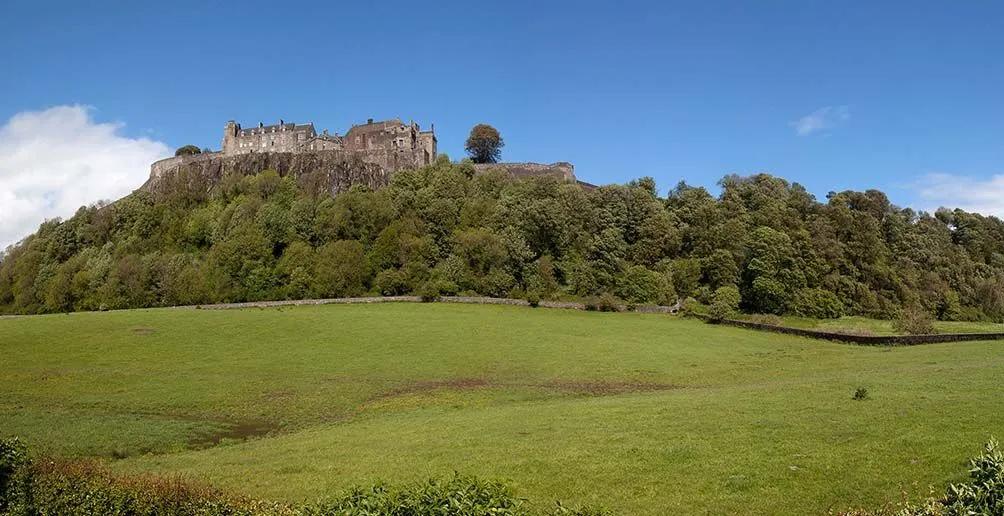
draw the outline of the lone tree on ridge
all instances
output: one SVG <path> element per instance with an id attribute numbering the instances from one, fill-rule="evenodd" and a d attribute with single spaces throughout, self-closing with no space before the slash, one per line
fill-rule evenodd
<path id="1" fill-rule="evenodd" d="M 501 150 L 504 146 L 504 141 L 497 129 L 490 125 L 486 124 L 478 124 L 472 129 L 468 138 L 465 144 L 465 149 L 475 163 L 497 163 L 501 157 Z"/>
<path id="2" fill-rule="evenodd" d="M 200 154 L 202 152 L 198 146 L 192 145 L 185 145 L 185 146 L 178 148 L 175 153 L 175 156 L 192 155 Z"/>

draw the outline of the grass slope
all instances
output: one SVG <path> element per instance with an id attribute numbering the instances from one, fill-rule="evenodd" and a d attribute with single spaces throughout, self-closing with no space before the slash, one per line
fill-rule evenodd
<path id="1" fill-rule="evenodd" d="M 119 472 L 184 472 L 230 489 L 266 498 L 311 500 L 337 489 L 377 479 L 400 481 L 459 472 L 509 479 L 519 494 L 537 502 L 603 503 L 624 514 L 793 514 L 877 503 L 964 477 L 966 461 L 991 434 L 1004 435 L 1004 400 L 998 395 L 1004 366 L 1004 345 L 988 341 L 902 348 L 865 348 L 716 326 L 662 316 L 443 304 L 377 304 L 227 311 L 151 310 L 28 317 L 0 321 L 0 435 L 17 434 L 52 453 L 130 457 L 111 463 Z M 269 436 L 250 440 L 224 439 L 219 446 L 193 451 L 190 445 L 269 431 Z M 871 401 L 850 400 L 858 385 L 869 388 Z"/>

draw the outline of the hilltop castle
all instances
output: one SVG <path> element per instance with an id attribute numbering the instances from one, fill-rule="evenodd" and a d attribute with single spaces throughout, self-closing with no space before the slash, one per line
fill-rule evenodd
<path id="1" fill-rule="evenodd" d="M 266 126 L 260 122 L 257 127 L 245 128 L 231 119 L 226 125 L 221 148 L 224 156 L 268 152 L 283 152 L 296 153 L 326 151 L 344 151 L 349 154 L 358 155 L 371 162 L 377 163 L 389 169 L 396 169 L 404 166 L 417 167 L 431 163 L 437 156 L 437 140 L 433 128 L 424 132 L 416 122 L 405 124 L 400 119 L 375 122 L 370 118 L 365 125 L 354 125 L 343 137 L 337 133 L 330 135 L 327 130 L 318 135 L 312 123 L 301 124 L 287 123 L 281 119 L 278 124 Z"/>
<path id="2" fill-rule="evenodd" d="M 345 135 L 331 134 L 326 130 L 319 134 L 312 123 L 299 124 L 286 122 L 280 119 L 279 123 L 245 128 L 233 120 L 226 123 L 220 151 L 170 157 L 151 164 L 150 178 L 140 189 L 154 190 L 168 177 L 180 178 L 190 183 L 204 183 L 209 189 L 229 173 L 252 174 L 269 169 L 277 171 L 280 175 L 297 174 L 305 178 L 319 172 L 325 179 L 332 194 L 344 191 L 356 184 L 376 188 L 389 183 L 396 171 L 417 168 L 434 162 L 437 157 L 437 139 L 433 127 L 424 132 L 416 122 L 405 123 L 398 119 L 375 122 L 372 118 L 364 124 L 353 125 Z M 476 174 L 499 168 L 514 177 L 552 176 L 587 186 L 592 186 L 576 181 L 572 164 L 562 162 L 549 165 L 533 163 L 503 163 L 474 165 Z"/>

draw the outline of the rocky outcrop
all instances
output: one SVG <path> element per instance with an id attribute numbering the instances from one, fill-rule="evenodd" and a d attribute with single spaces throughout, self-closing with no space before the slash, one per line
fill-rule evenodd
<path id="1" fill-rule="evenodd" d="M 140 189 L 157 193 L 183 186 L 187 188 L 208 191 L 220 183 L 224 177 L 231 174 L 254 175 L 266 170 L 274 170 L 284 177 L 291 174 L 303 188 L 316 191 L 328 191 L 331 195 L 346 191 L 354 185 L 362 185 L 374 189 L 388 184 L 394 172 L 403 167 L 397 167 L 393 154 L 385 151 L 375 151 L 380 156 L 370 156 L 365 153 L 338 151 L 320 151 L 300 153 L 259 153 L 235 155 L 224 155 L 220 153 L 209 153 L 191 156 L 179 156 L 152 163 L 150 177 Z M 389 169 L 376 163 L 377 158 L 381 162 L 392 164 Z"/>

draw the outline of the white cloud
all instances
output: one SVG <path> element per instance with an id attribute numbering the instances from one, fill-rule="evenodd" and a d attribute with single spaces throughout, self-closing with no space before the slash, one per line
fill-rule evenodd
<path id="1" fill-rule="evenodd" d="M 789 123 L 800 137 L 820 131 L 831 129 L 849 120 L 850 114 L 848 106 L 825 106 L 808 115 L 802 117 L 796 121 Z"/>
<path id="2" fill-rule="evenodd" d="M 1004 218 L 1004 174 L 996 175 L 986 179 L 977 179 L 969 177 L 942 173 L 932 173 L 925 176 L 914 184 L 913 188 L 918 194 L 923 205 L 921 209 L 932 212 L 941 206 L 952 209 L 960 208 L 966 211 L 987 215 L 992 215 Z"/>
<path id="3" fill-rule="evenodd" d="M 46 219 L 57 217 L 68 218 L 80 207 L 103 199 L 110 200 L 118 199 L 140 186 L 148 176 L 150 163 L 169 155 L 168 145 L 144 137 L 133 139 L 118 134 L 123 123 L 96 123 L 91 117 L 91 107 L 74 105 L 53 107 L 40 111 L 22 112 L 10 118 L 0 129 L 0 250 L 31 233 Z"/>

